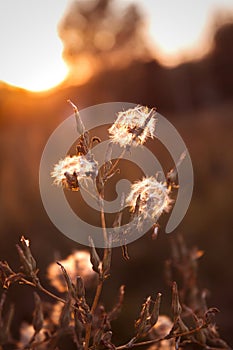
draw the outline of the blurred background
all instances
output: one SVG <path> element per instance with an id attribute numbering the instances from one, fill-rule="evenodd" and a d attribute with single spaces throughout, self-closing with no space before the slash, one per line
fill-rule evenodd
<path id="1" fill-rule="evenodd" d="M 193 163 L 195 180 L 193 197 L 188 212 L 176 231 L 183 234 L 187 244 L 197 246 L 206 253 L 200 260 L 199 277 L 201 287 L 209 290 L 208 304 L 219 308 L 221 312 L 217 318 L 221 336 L 231 343 L 233 328 L 231 320 L 233 300 L 232 237 L 232 186 L 233 75 L 233 1 L 204 0 L 200 1 L 118 0 L 43 1 L 35 3 L 25 0 L 18 2 L 10 0 L 0 2 L 0 40 L 1 46 L 0 71 L 0 257 L 15 268 L 19 266 L 15 246 L 22 234 L 31 240 L 31 247 L 40 269 L 40 276 L 45 285 L 52 289 L 46 277 L 47 266 L 56 259 L 63 259 L 77 249 L 85 249 L 56 230 L 44 210 L 39 193 L 38 174 L 40 160 L 46 141 L 57 125 L 73 112 L 65 100 L 70 99 L 81 109 L 98 103 L 121 101 L 156 107 L 178 130 L 188 147 Z M 133 331 L 133 323 L 146 296 L 161 291 L 164 295 L 162 310 L 166 312 L 171 294 L 163 279 L 164 262 L 169 257 L 171 236 L 177 234 L 165 235 L 164 229 L 168 216 L 164 215 L 158 239 L 152 242 L 150 233 L 128 246 L 131 259 L 127 262 L 122 258 L 121 248 L 114 249 L 112 276 L 106 283 L 104 294 L 108 309 L 115 302 L 120 284 L 126 284 L 126 295 L 125 306 L 116 327 L 120 327 L 119 341 L 125 341 Z M 17 303 L 14 324 L 30 319 L 33 302 L 30 289 L 20 286 L 12 289 L 11 298 Z M 156 155 L 166 172 L 174 165 L 165 149 L 158 144 Z"/>

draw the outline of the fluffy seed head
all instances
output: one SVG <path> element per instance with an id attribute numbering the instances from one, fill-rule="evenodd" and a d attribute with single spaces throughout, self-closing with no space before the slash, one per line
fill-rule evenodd
<path id="1" fill-rule="evenodd" d="M 153 109 L 149 110 L 149 108 L 142 106 L 136 106 L 135 108 L 129 109 L 125 111 L 119 112 L 116 120 L 109 130 L 110 137 L 114 143 L 118 144 L 122 147 L 143 145 L 148 137 L 153 138 L 155 127 L 156 121 L 155 117 L 156 111 Z"/>
<path id="2" fill-rule="evenodd" d="M 68 156 L 64 159 L 60 160 L 54 167 L 53 172 L 52 170 L 51 175 L 54 179 L 54 184 L 60 186 L 71 189 L 76 192 L 79 188 L 78 180 L 85 178 L 95 178 L 98 173 L 98 164 L 90 154 L 86 156 Z"/>
<path id="3" fill-rule="evenodd" d="M 136 213 L 137 215 L 143 219 L 149 219 L 156 222 L 164 211 L 169 211 L 172 200 L 169 195 L 170 195 L 170 190 L 167 188 L 166 183 L 158 182 L 155 177 L 146 177 L 141 180 L 131 185 L 131 190 L 126 200 L 127 205 L 129 205 L 132 212 Z"/>

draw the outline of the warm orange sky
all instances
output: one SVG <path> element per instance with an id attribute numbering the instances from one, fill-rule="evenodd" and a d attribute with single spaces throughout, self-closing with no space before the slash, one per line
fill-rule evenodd
<path id="1" fill-rule="evenodd" d="M 0 0 L 0 43 L 1 47 L 0 66 L 0 80 L 34 91 L 40 91 L 48 89 L 56 85 L 64 79 L 67 73 L 67 68 L 62 59 L 62 44 L 57 34 L 57 24 L 61 18 L 70 0 L 43 0 L 39 1 L 25 0 Z M 233 12 L 233 0 L 227 0 L 133 0 L 117 0 L 117 4 L 126 4 L 133 2 L 140 5 L 147 21 L 151 44 L 164 63 L 174 64 L 183 58 L 189 56 L 189 52 L 194 53 L 201 45 L 209 18 L 218 9 L 227 9 Z"/>

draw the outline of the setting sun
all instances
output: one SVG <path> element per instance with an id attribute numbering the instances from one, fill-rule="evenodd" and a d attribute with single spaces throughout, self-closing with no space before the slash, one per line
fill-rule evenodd
<path id="1" fill-rule="evenodd" d="M 0 38 L 1 48 L 0 81 L 32 91 L 43 91 L 54 87 L 63 81 L 68 75 L 69 70 L 62 57 L 63 46 L 57 32 L 57 26 L 72 0 L 54 0 L 40 1 L 22 0 L 18 1 L 10 0 L 1 0 L 0 5 Z M 219 9 L 226 9 L 232 14 L 232 0 L 199 0 L 195 2 L 195 6 L 190 6 L 190 1 L 180 0 L 175 1 L 167 0 L 120 0 L 114 5 L 115 11 L 121 12 L 121 7 L 133 3 L 138 6 L 143 15 L 145 26 L 147 30 L 149 46 L 155 57 L 160 60 L 163 65 L 175 65 L 186 60 L 194 59 L 201 55 L 205 54 L 211 45 L 211 41 L 208 35 L 208 28 L 211 16 Z M 95 56 L 91 54 L 90 57 L 80 55 L 77 59 L 76 64 L 77 69 L 72 72 L 72 78 L 76 84 L 81 84 L 87 81 L 91 75 L 95 65 Z M 106 40 L 96 37 L 99 47 L 106 47 Z M 80 2 L 84 0 L 76 0 Z"/>
<path id="2" fill-rule="evenodd" d="M 62 59 L 62 44 L 57 34 L 57 25 L 67 5 L 67 1 L 59 0 L 38 1 L 38 2 L 27 0 L 16 1 L 10 0 L 0 2 L 0 11 L 1 15 L 0 28 L 1 55 L 0 76 L 0 80 L 12 85 L 17 86 L 33 91 L 40 91 L 49 89 L 60 83 L 66 76 L 68 71 L 67 67 Z"/>

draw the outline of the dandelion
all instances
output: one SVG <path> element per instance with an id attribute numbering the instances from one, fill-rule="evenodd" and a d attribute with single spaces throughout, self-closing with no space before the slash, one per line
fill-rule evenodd
<path id="1" fill-rule="evenodd" d="M 54 184 L 66 188 L 70 189 L 74 191 L 78 191 L 80 186 L 79 185 L 79 180 L 89 178 L 95 179 L 98 173 L 98 164 L 90 153 L 86 156 L 68 156 L 64 159 L 59 161 L 54 167 L 53 172 L 52 170 L 51 175 L 54 179 Z"/>
<path id="2" fill-rule="evenodd" d="M 166 212 L 169 211 L 172 201 L 170 197 L 170 190 L 165 183 L 159 182 L 153 177 L 146 177 L 141 180 L 131 185 L 131 191 L 126 199 L 126 203 L 130 206 L 132 212 L 138 216 L 143 219 L 149 219 L 156 222 L 164 211 Z"/>
<path id="3" fill-rule="evenodd" d="M 114 143 L 118 144 L 122 147 L 132 146 L 136 146 L 144 144 L 148 137 L 153 138 L 154 134 L 156 121 L 155 117 L 156 113 L 155 109 L 151 109 L 150 111 L 148 107 L 141 106 L 137 106 L 137 107 L 123 111 L 118 113 L 118 116 L 116 120 L 109 130 L 110 137 Z"/>

